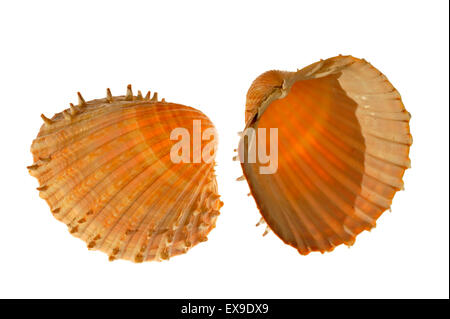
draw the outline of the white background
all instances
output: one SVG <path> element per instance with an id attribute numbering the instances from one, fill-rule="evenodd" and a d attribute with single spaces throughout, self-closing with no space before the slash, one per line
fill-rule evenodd
<path id="1" fill-rule="evenodd" d="M 1 142 L 0 297 L 48 297 L 227 298 L 346 298 L 449 297 L 449 78 L 448 1 L 223 1 L 159 1 L 79 1 L 2 1 L 0 5 L 0 44 Z M 243 129 L 246 91 L 254 78 L 264 71 L 272 69 L 295 70 L 323 58 L 343 53 L 366 59 L 385 74 L 402 95 L 405 106 L 412 115 L 411 127 L 414 143 L 411 149 L 412 168 L 405 175 L 406 190 L 395 195 L 391 213 L 387 212 L 379 219 L 377 229 L 360 235 L 353 247 L 340 246 L 329 254 L 314 253 L 303 257 L 272 234 L 262 238 L 263 229 L 255 227 L 259 214 L 245 182 L 236 182 L 235 178 L 242 174 L 239 164 L 231 160 L 238 141 L 237 132 Z M 136 89 L 158 91 L 166 100 L 199 108 L 213 120 L 219 132 L 220 146 L 217 158 L 218 183 L 225 206 L 208 241 L 169 261 L 137 264 L 126 261 L 108 262 L 105 254 L 87 249 L 85 243 L 69 234 L 65 225 L 54 219 L 45 202 L 38 196 L 36 180 L 29 175 L 25 167 L 33 162 L 29 148 L 41 125 L 40 113 L 51 115 L 68 107 L 69 102 L 76 102 L 76 91 L 81 91 L 86 100 L 103 97 L 108 86 L 116 96 L 124 94 L 128 82 Z"/>

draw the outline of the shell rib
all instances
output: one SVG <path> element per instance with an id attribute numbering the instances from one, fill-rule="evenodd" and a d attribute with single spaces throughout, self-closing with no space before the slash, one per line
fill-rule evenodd
<path id="1" fill-rule="evenodd" d="M 70 233 L 86 242 L 89 249 L 96 249 L 108 254 L 110 260 L 125 259 L 137 262 L 165 259 L 183 253 L 196 244 L 207 240 L 207 235 L 214 227 L 222 203 L 219 198 L 214 171 L 214 161 L 195 163 L 172 163 L 170 154 L 171 148 L 178 141 L 169 139 L 173 128 L 185 128 L 193 137 L 193 120 L 200 120 L 202 133 L 209 128 L 215 128 L 211 122 L 202 112 L 190 107 L 158 100 L 156 92 L 150 99 L 150 91 L 144 98 L 140 91 L 135 97 L 129 85 L 126 96 L 113 97 L 108 88 L 106 98 L 86 102 L 79 93 L 79 104 L 57 114 L 50 119 L 43 116 L 44 123 L 31 147 L 35 164 L 28 167 L 30 174 L 38 179 L 40 196 L 46 200 L 55 217 L 68 225 Z"/>
<path id="2" fill-rule="evenodd" d="M 315 63 L 297 72 L 268 71 L 257 78 L 248 90 L 245 116 L 246 128 L 278 128 L 278 170 L 273 174 L 260 174 L 259 168 L 266 165 L 258 160 L 254 163 L 241 162 L 244 173 L 261 214 L 271 230 L 286 243 L 294 247 L 303 255 L 313 251 L 332 251 L 335 246 L 342 244 L 352 245 L 357 235 L 364 230 L 369 230 L 376 225 L 376 220 L 385 210 L 390 208 L 395 193 L 403 188 L 402 178 L 405 170 L 410 167 L 409 150 L 412 140 L 409 128 L 410 114 L 406 111 L 399 94 L 383 74 L 365 61 L 349 56 L 339 56 Z M 247 139 L 241 138 L 240 144 L 249 143 Z M 239 158 L 247 158 L 248 154 L 239 154 Z M 256 133 L 255 142 L 261 138 Z"/>

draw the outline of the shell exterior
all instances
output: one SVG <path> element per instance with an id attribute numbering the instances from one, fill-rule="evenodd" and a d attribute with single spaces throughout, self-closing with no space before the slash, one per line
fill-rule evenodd
<path id="1" fill-rule="evenodd" d="M 294 247 L 303 255 L 313 251 L 332 251 L 335 246 L 342 244 L 352 245 L 357 235 L 364 230 L 369 230 L 376 225 L 376 220 L 385 210 L 390 208 L 395 193 L 403 188 L 402 178 L 405 170 L 410 167 L 409 150 L 412 140 L 409 127 L 410 114 L 406 111 L 399 94 L 383 74 L 367 62 L 350 56 L 340 56 L 322 60 L 296 72 L 268 71 L 257 78 L 248 90 L 245 116 L 246 128 L 278 128 L 278 169 L 276 173 L 264 175 L 259 173 L 259 168 L 266 164 L 241 162 L 242 168 L 258 207 L 269 228 L 286 243 Z M 240 158 L 248 155 L 239 153 Z M 240 143 L 245 143 L 242 137 Z"/>
<path id="2" fill-rule="evenodd" d="M 85 102 L 80 93 L 78 105 L 57 114 L 50 119 L 42 116 L 45 122 L 31 147 L 34 164 L 28 167 L 30 174 L 38 179 L 40 196 L 46 200 L 55 217 L 68 225 L 70 233 L 86 242 L 89 249 L 97 249 L 108 254 L 110 260 L 121 258 L 138 262 L 165 259 L 183 253 L 196 244 L 207 240 L 207 235 L 214 227 L 222 203 L 219 198 L 214 171 L 215 161 L 195 163 L 173 163 L 169 154 L 176 140 L 169 139 L 173 128 L 186 128 L 193 137 L 193 120 L 200 120 L 202 132 L 208 128 L 214 128 L 213 124 L 202 112 L 190 107 L 158 100 L 156 92 L 150 100 L 150 91 L 144 98 L 140 91 L 135 97 L 129 85 L 127 95 L 114 98 L 108 88 L 106 98 Z"/>

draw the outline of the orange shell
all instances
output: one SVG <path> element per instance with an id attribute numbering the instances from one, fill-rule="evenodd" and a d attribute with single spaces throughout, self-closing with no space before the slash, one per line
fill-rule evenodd
<path id="1" fill-rule="evenodd" d="M 329 252 L 342 243 L 352 246 L 357 235 L 364 230 L 369 230 L 376 225 L 376 220 L 390 206 L 395 193 L 404 187 L 402 179 L 405 170 L 410 167 L 409 151 L 412 140 L 409 127 L 410 114 L 405 110 L 400 95 L 383 74 L 364 60 L 348 56 L 339 56 L 315 63 L 296 72 L 268 71 L 257 78 L 248 90 L 245 116 L 246 128 L 278 128 L 278 170 L 273 174 L 264 175 L 259 173 L 259 168 L 264 164 L 242 162 L 243 171 L 262 216 L 272 230 L 286 243 L 296 248 L 303 255 L 312 251 Z M 246 143 L 242 137 L 240 143 Z M 238 154 L 243 159 L 245 154 Z"/>
<path id="2" fill-rule="evenodd" d="M 42 115 L 45 122 L 31 147 L 35 164 L 28 167 L 30 174 L 38 179 L 40 196 L 46 200 L 55 217 L 68 225 L 70 233 L 86 242 L 89 249 L 96 249 L 108 253 L 110 260 L 121 258 L 137 262 L 166 259 L 185 252 L 191 247 L 207 239 L 208 233 L 213 229 L 222 204 L 219 199 L 214 171 L 214 162 L 184 163 L 174 164 L 169 155 L 171 148 L 177 141 L 170 140 L 171 130 L 178 127 L 186 128 L 192 136 L 193 120 L 200 120 L 202 130 L 215 127 L 204 114 L 194 108 L 158 100 L 156 92 L 151 100 L 149 92 L 145 98 L 140 92 L 134 97 L 130 85 L 126 96 L 113 97 L 108 89 L 106 98 L 85 102 L 79 93 L 79 104 L 57 114 L 51 120 Z"/>

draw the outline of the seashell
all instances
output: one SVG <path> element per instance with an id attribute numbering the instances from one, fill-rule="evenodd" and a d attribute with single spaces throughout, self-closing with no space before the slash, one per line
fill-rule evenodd
<path id="1" fill-rule="evenodd" d="M 80 93 L 78 105 L 71 104 L 70 108 L 49 118 L 42 116 L 44 123 L 31 147 L 34 163 L 28 167 L 30 174 L 38 179 L 40 195 L 48 204 L 55 217 L 66 224 L 73 235 L 85 241 L 90 249 L 96 249 L 108 254 L 110 260 L 125 259 L 137 262 L 166 259 L 183 253 L 200 242 L 206 241 L 208 233 L 213 229 L 222 203 L 219 198 L 214 169 L 214 158 L 217 141 L 211 137 L 209 143 L 204 142 L 183 161 L 177 163 L 172 160 L 172 150 L 177 141 L 172 139 L 171 132 L 176 128 L 184 128 L 189 134 L 189 142 L 208 131 L 215 134 L 215 129 L 208 117 L 198 110 L 187 106 L 158 100 L 156 92 L 150 99 L 150 91 L 144 98 L 140 90 L 135 97 L 129 84 L 125 96 L 113 96 L 108 88 L 106 98 L 86 102 Z M 209 151 L 210 161 L 188 161 L 202 151 Z M 195 132 L 193 123 L 200 124 Z"/>
<path id="2" fill-rule="evenodd" d="M 410 115 L 406 110 L 397 91 L 382 73 L 365 61 L 349 56 L 338 56 L 312 64 L 296 72 L 268 71 L 259 76 L 252 84 L 247 95 L 245 114 L 246 125 L 239 147 L 239 157 L 244 174 L 260 212 L 271 230 L 287 244 L 292 246 L 305 255 L 312 251 L 326 252 L 341 244 L 353 245 L 357 234 L 375 227 L 377 218 L 390 207 L 395 193 L 403 188 L 402 178 L 406 169 L 410 167 L 409 150 L 412 143 L 409 126 Z M 276 172 L 263 174 L 261 168 L 272 164 L 257 157 L 253 162 L 249 160 L 253 148 L 268 154 L 269 146 L 269 128 L 277 128 L 278 137 Z"/>

